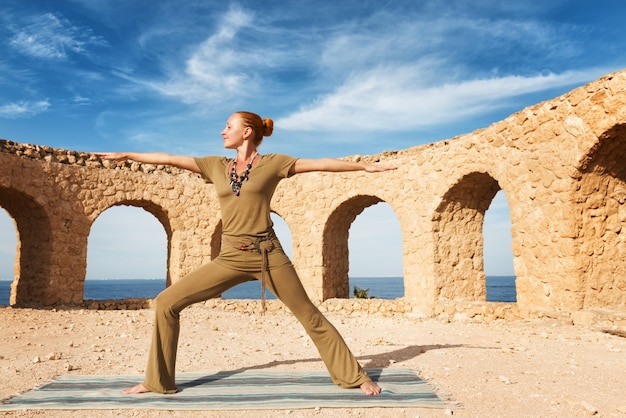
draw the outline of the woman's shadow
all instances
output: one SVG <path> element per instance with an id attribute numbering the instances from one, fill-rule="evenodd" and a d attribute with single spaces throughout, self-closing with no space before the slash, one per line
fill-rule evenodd
<path id="1" fill-rule="evenodd" d="M 462 347 L 463 345 L 440 344 L 436 345 L 422 345 L 410 346 L 383 353 L 358 357 L 359 360 L 367 362 L 362 363 L 363 368 L 367 369 L 368 373 L 373 381 L 377 381 L 382 369 L 387 368 L 392 364 L 410 360 L 428 351 Z M 179 390 L 208 384 L 236 375 L 245 371 L 254 370 L 270 369 L 277 366 L 320 361 L 320 358 L 310 358 L 308 359 L 298 359 L 292 360 L 272 361 L 267 363 L 238 369 L 230 371 L 224 371 L 201 377 L 178 385 Z"/>

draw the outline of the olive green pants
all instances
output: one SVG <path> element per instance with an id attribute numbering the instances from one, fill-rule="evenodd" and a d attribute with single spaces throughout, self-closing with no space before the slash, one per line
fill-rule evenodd
<path id="1" fill-rule="evenodd" d="M 160 393 L 173 393 L 177 391 L 175 380 L 175 367 L 180 326 L 179 315 L 182 310 L 192 304 L 216 297 L 235 285 L 254 279 L 261 279 L 261 271 L 253 273 L 234 269 L 222 263 L 213 261 L 201 267 L 175 283 L 159 294 L 156 300 L 155 322 L 145 380 L 142 384 L 149 390 Z M 275 254 L 287 261 L 272 269 L 266 280 L 267 288 L 279 298 L 295 316 L 302 325 L 316 346 L 334 383 L 345 388 L 357 387 L 370 379 L 359 364 L 334 326 L 330 323 L 310 300 L 293 266 L 284 254 Z M 240 252 L 239 257 L 259 257 L 256 253 Z"/>

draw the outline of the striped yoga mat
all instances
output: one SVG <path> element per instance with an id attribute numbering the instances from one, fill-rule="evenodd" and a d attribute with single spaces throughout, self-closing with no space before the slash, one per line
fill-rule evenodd
<path id="1" fill-rule="evenodd" d="M 177 377 L 179 392 L 172 395 L 149 394 L 131 395 L 121 395 L 121 389 L 132 386 L 142 380 L 142 376 L 92 376 L 70 375 L 60 377 L 56 380 L 41 387 L 2 401 L 0 405 L 0 410 L 87 409 L 95 410 L 110 409 L 216 410 L 324 408 L 411 407 L 444 408 L 445 404 L 415 372 L 402 368 L 369 369 L 368 373 L 383 389 L 380 396 L 364 396 L 359 389 L 342 389 L 333 384 L 326 371 L 250 370 L 207 373 L 180 373 Z"/>

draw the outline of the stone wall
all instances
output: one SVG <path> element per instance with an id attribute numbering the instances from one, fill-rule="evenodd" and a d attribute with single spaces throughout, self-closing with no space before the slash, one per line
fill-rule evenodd
<path id="1" fill-rule="evenodd" d="M 420 316 L 435 316 L 464 305 L 488 311 L 494 307 L 485 301 L 486 290 L 483 263 L 483 217 L 495 194 L 503 189 L 510 208 L 517 300 L 512 309 L 517 317 L 544 315 L 581 317 L 580 312 L 603 311 L 626 312 L 626 244 L 622 228 L 626 219 L 626 85 L 626 71 L 609 75 L 555 99 L 532 106 L 486 128 L 445 141 L 367 157 L 351 156 L 346 159 L 375 161 L 400 167 L 397 171 L 382 173 L 308 173 L 282 181 L 272 202 L 272 209 L 285 220 L 292 233 L 292 257 L 310 297 L 317 302 L 348 298 L 348 227 L 364 208 L 382 201 L 389 204 L 398 218 L 402 234 L 405 295 L 398 310 Z M 103 211 L 118 204 L 142 207 L 160 220 L 168 237 L 168 284 L 215 256 L 221 230 L 219 209 L 214 190 L 197 175 L 171 168 L 130 162 L 118 163 L 104 162 L 90 154 L 0 140 L 0 205 L 15 219 L 19 240 L 11 305 L 37 304 L 42 305 L 82 304 L 88 238 L 91 225 Z"/>

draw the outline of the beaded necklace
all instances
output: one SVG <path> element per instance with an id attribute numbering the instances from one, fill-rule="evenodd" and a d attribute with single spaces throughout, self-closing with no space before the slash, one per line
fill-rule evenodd
<path id="1" fill-rule="evenodd" d="M 236 157 L 233 159 L 231 172 L 230 175 L 230 184 L 235 196 L 239 196 L 242 185 L 244 181 L 248 180 L 250 171 L 252 167 L 252 164 L 258 153 L 254 153 L 246 167 L 246 170 L 238 177 L 236 167 L 237 163 L 237 159 Z"/>

